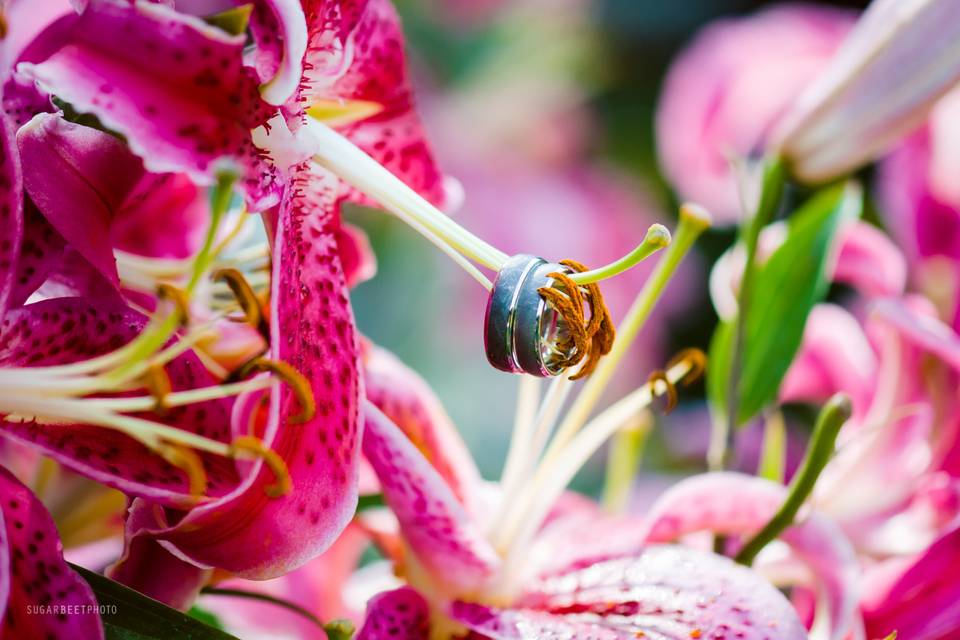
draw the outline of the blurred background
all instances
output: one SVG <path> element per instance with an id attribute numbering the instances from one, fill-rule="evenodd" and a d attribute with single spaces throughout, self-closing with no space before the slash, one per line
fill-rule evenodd
<path id="1" fill-rule="evenodd" d="M 663 80 L 672 60 L 703 26 L 721 17 L 745 15 L 772 3 L 743 0 L 395 0 L 404 21 L 421 110 L 443 170 L 463 184 L 464 204 L 453 214 L 459 222 L 507 253 L 534 253 L 551 259 L 572 258 L 595 267 L 630 251 L 653 221 L 672 226 L 678 201 L 664 177 L 657 156 L 654 122 Z M 358 323 L 364 333 L 397 354 L 432 384 L 466 440 L 486 477 L 498 478 L 512 425 L 517 379 L 487 366 L 481 341 L 486 293 L 456 266 L 404 225 L 381 213 L 353 209 L 347 218 L 368 231 L 379 261 L 377 277 L 358 286 L 353 297 Z M 712 230 L 688 259 L 632 351 L 608 396 L 611 400 L 642 383 L 675 352 L 690 345 L 706 349 L 716 318 L 706 289 L 709 265 L 729 246 L 735 234 L 731 227 Z M 643 466 L 652 473 L 677 472 L 701 467 L 707 425 L 701 385 L 683 393 L 683 405 L 654 432 Z M 603 285 L 615 321 L 621 318 L 651 268 L 647 264 Z M 597 460 L 578 477 L 575 487 L 593 494 L 603 479 Z M 829 3 L 853 11 L 866 5 L 866 0 Z"/>

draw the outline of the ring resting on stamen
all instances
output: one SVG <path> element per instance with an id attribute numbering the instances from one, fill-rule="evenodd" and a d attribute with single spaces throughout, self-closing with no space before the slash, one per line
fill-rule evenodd
<path id="1" fill-rule="evenodd" d="M 543 297 L 538 290 L 544 287 L 555 287 L 557 282 L 549 273 L 574 273 L 569 267 L 529 255 L 521 254 L 510 258 L 499 271 L 488 300 L 485 318 L 484 340 L 488 361 L 497 369 L 512 373 L 525 373 L 539 377 L 557 376 L 565 369 L 564 365 L 576 351 L 576 347 L 563 347 L 569 344 L 567 322 Z"/>

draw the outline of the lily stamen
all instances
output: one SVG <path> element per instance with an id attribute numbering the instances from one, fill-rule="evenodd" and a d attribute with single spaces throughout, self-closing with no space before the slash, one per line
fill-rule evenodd
<path id="1" fill-rule="evenodd" d="M 211 278 L 215 281 L 224 281 L 233 293 L 245 316 L 237 321 L 245 322 L 257 330 L 264 339 L 269 340 L 269 328 L 261 308 L 261 304 L 252 287 L 240 271 L 234 268 L 221 268 L 214 272 Z"/>
<path id="2" fill-rule="evenodd" d="M 276 481 L 264 488 L 266 494 L 273 498 L 280 497 L 289 493 L 292 489 L 292 480 L 286 464 L 282 457 L 275 451 L 266 447 L 261 439 L 249 435 L 236 437 L 230 445 L 231 457 L 242 459 L 251 457 L 243 454 L 252 454 L 252 457 L 262 459 L 264 463 L 272 472 Z"/>
<path id="3" fill-rule="evenodd" d="M 288 384 L 297 398 L 300 408 L 300 412 L 287 418 L 290 424 L 302 424 L 312 419 L 316 413 L 316 403 L 309 382 L 301 373 L 285 362 L 260 357 L 248 362 L 239 369 L 235 375 L 242 378 L 253 372 L 269 372 L 275 375 Z"/>
<path id="4" fill-rule="evenodd" d="M 678 402 L 678 393 L 676 387 L 668 378 L 665 370 L 656 370 L 649 375 L 648 382 L 654 399 L 666 397 L 666 402 L 663 408 L 663 415 L 669 414 L 676 406 Z"/>
<path id="5" fill-rule="evenodd" d="M 653 383 L 648 382 L 609 407 L 585 425 L 570 442 L 554 455 L 543 459 L 532 479 L 511 502 L 511 507 L 498 530 L 495 545 L 506 558 L 523 548 L 529 537 L 533 535 L 576 473 L 599 448 L 614 434 L 627 425 L 633 424 L 637 414 L 651 405 L 654 398 Z M 689 356 L 677 362 L 665 371 L 665 379 L 672 387 L 699 373 L 700 356 Z"/>
<path id="6" fill-rule="evenodd" d="M 166 416 L 170 408 L 166 401 L 172 390 L 170 379 L 162 365 L 151 365 L 141 379 L 145 387 L 154 399 L 154 404 L 153 411 L 161 416 Z"/>
<path id="7" fill-rule="evenodd" d="M 201 458 L 194 450 L 178 445 L 163 442 L 154 450 L 165 460 L 185 473 L 188 479 L 189 493 L 199 499 L 205 495 L 208 483 L 207 474 Z"/>

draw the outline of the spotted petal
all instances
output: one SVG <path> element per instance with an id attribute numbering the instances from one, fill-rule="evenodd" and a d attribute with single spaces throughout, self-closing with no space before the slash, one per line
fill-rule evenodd
<path id="1" fill-rule="evenodd" d="M 403 35 L 396 11 L 389 0 L 306 0 L 304 4 L 310 38 L 305 59 L 304 87 L 299 98 L 305 107 L 316 107 L 322 118 L 326 105 L 352 105 L 357 111 L 338 123 L 338 117 L 328 121 L 410 186 L 435 203 L 443 201 L 443 180 L 414 107 L 414 100 L 406 68 Z M 352 193 L 353 197 L 363 200 L 360 194 Z"/>
<path id="2" fill-rule="evenodd" d="M 671 541 L 690 533 L 708 531 L 728 536 L 748 536 L 754 534 L 770 520 L 785 499 L 786 493 L 784 486 L 759 478 L 735 473 L 713 473 L 692 477 L 679 483 L 662 495 L 649 511 L 644 538 L 650 543 Z M 784 531 L 781 537 L 811 570 L 820 587 L 826 595 L 830 626 L 830 639 L 840 640 L 854 629 L 856 603 L 859 596 L 858 581 L 859 568 L 852 549 L 841 531 L 829 521 L 815 513 Z"/>
<path id="3" fill-rule="evenodd" d="M 157 536 L 173 545 L 181 555 L 201 565 L 221 567 L 243 577 L 265 579 L 288 572 L 323 552 L 345 528 L 356 508 L 360 426 L 358 419 L 360 388 L 357 340 L 334 235 L 339 220 L 334 208 L 337 196 L 333 188 L 320 190 L 315 175 L 304 167 L 279 213 L 273 276 L 271 332 L 271 357 L 289 364 L 308 379 L 317 414 L 304 424 L 293 424 L 289 419 L 302 410 L 292 390 L 280 383 L 271 393 L 266 425 L 261 433 L 264 442 L 283 458 L 292 482 L 292 492 L 277 498 L 267 498 L 264 488 L 276 481 L 272 472 L 259 462 L 250 466 L 243 484 L 233 493 L 213 503 L 194 509 L 175 526 L 154 531 Z M 235 413 L 235 434 L 247 435 L 250 422 L 242 412 Z M 298 181 L 310 181 L 310 189 Z"/>
<path id="4" fill-rule="evenodd" d="M 250 130 L 266 122 L 272 111 L 259 95 L 255 73 L 242 65 L 243 37 L 229 35 L 199 19 L 178 13 L 164 5 L 116 0 L 91 0 L 82 14 L 63 37 L 62 47 L 42 63 L 22 63 L 18 70 L 39 82 L 42 88 L 72 104 L 76 110 L 96 114 L 106 126 L 123 134 L 134 152 L 142 158 L 147 169 L 154 172 L 186 172 L 200 184 L 211 184 L 218 160 L 227 156 L 242 167 L 243 185 L 253 210 L 260 210 L 277 202 L 276 176 L 251 141 Z"/>
<path id="5" fill-rule="evenodd" d="M 426 640 L 430 637 L 429 610 L 426 601 L 414 590 L 408 587 L 379 594 L 369 601 L 365 623 L 358 633 L 356 640 Z"/>
<path id="6" fill-rule="evenodd" d="M 364 376 L 367 399 L 375 405 L 396 425 L 427 459 L 457 496 L 470 509 L 475 498 L 471 493 L 481 482 L 480 475 L 470 454 L 450 418 L 426 382 L 388 351 L 370 343 L 364 354 Z"/>
<path id="7" fill-rule="evenodd" d="M 453 604 L 452 617 L 474 631 L 494 640 L 569 638 L 688 640 L 692 638 L 736 637 L 745 640 L 757 640 L 775 637 L 781 640 L 805 639 L 807 635 L 788 601 L 758 574 L 724 557 L 683 547 L 652 546 L 632 556 L 600 559 L 591 563 L 581 563 L 527 585 L 526 592 L 513 608 L 501 611 L 460 603 Z"/>
<path id="8" fill-rule="evenodd" d="M 97 602 L 88 584 L 68 567 L 64 559 L 61 545 L 52 519 L 39 501 L 9 471 L 0 467 L 0 584 L 0 630 L 5 638 L 48 638 L 54 640 L 81 638 L 103 639 L 103 630 L 96 610 Z M 54 607 L 68 607 L 67 612 L 57 611 Z"/>
<path id="9" fill-rule="evenodd" d="M 371 403 L 365 404 L 366 426 L 363 443 L 363 452 L 378 475 L 385 499 L 399 521 L 402 533 L 417 558 L 437 581 L 456 588 L 468 588 L 477 586 L 492 576 L 499 565 L 499 557 L 440 475 L 397 427 Z"/>

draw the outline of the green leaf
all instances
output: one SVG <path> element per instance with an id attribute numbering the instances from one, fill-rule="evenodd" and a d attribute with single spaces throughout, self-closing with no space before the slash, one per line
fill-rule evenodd
<path id="1" fill-rule="evenodd" d="M 813 196 L 789 219 L 787 239 L 756 272 L 751 302 L 745 324 L 741 372 L 737 388 L 737 426 L 744 424 L 775 399 L 781 383 L 800 345 L 806 320 L 813 306 L 824 298 L 829 286 L 826 269 L 835 236 L 842 223 L 858 217 L 862 210 L 862 193 L 858 185 L 851 182 L 824 189 Z M 715 418 L 725 421 L 735 318 L 718 324 L 711 344 L 707 386 L 708 395 Z"/>
<path id="2" fill-rule="evenodd" d="M 170 638 L 181 640 L 238 640 L 234 636 L 210 626 L 187 614 L 172 608 L 101 575 L 71 564 L 71 568 L 89 583 L 102 609 L 101 616 L 107 640 L 166 640 Z"/>

